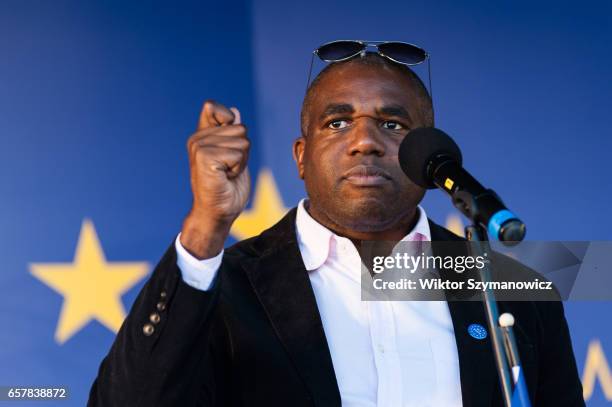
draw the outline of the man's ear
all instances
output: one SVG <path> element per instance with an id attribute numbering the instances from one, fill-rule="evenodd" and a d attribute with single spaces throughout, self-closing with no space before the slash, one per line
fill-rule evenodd
<path id="1" fill-rule="evenodd" d="M 298 171 L 299 178 L 303 180 L 304 178 L 304 162 L 303 164 L 304 153 L 306 142 L 306 140 L 302 135 L 294 140 L 293 145 L 293 158 L 296 163 Z"/>

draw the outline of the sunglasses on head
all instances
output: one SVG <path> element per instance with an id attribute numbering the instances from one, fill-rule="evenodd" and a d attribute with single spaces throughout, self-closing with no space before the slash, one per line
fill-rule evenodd
<path id="1" fill-rule="evenodd" d="M 431 82 L 430 55 L 423 49 L 413 44 L 397 41 L 372 41 L 350 40 L 337 40 L 322 45 L 313 51 L 308 78 L 307 89 L 309 89 L 315 55 L 325 62 L 338 62 L 347 60 L 360 55 L 365 55 L 368 46 L 375 47 L 379 55 L 396 63 L 411 66 L 421 64 L 427 60 L 428 66 L 429 92 L 432 97 Z"/>

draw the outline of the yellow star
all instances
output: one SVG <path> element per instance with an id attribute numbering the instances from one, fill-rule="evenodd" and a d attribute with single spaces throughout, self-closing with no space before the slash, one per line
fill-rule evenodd
<path id="1" fill-rule="evenodd" d="M 236 239 L 241 240 L 257 235 L 267 228 L 271 226 L 281 219 L 288 209 L 284 205 L 282 199 L 275 183 L 274 178 L 270 170 L 264 168 L 259 172 L 254 195 L 254 201 L 251 209 L 243 211 L 241 215 L 237 218 L 232 227 L 231 233 Z"/>
<path id="2" fill-rule="evenodd" d="M 447 229 L 459 236 L 464 236 L 464 226 L 462 221 L 460 217 L 456 214 L 449 214 L 446 219 L 446 225 L 445 225 Z"/>
<path id="3" fill-rule="evenodd" d="M 63 303 L 54 339 L 61 345 L 94 318 L 112 331 L 117 332 L 125 317 L 126 313 L 120 296 L 143 278 L 148 273 L 149 265 L 145 262 L 119 262 L 107 263 L 93 224 L 90 220 L 84 219 L 82 226 L 75 256 L 74 263 L 42 264 L 30 264 L 30 270 L 32 274 L 64 297 Z"/>

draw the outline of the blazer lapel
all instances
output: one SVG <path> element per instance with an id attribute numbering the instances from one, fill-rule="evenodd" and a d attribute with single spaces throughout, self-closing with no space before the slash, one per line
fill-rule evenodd
<path id="1" fill-rule="evenodd" d="M 299 250 L 295 230 L 295 221 L 296 209 L 294 208 L 278 223 L 258 237 L 253 244 L 255 249 L 259 248 L 262 254 L 258 261 L 244 264 L 246 273 L 277 334 L 309 391 L 315 405 L 326 406 L 340 406 L 340 396 L 331 357 L 313 290 Z"/>
<path id="2" fill-rule="evenodd" d="M 492 351 L 492 346 L 489 335 L 484 339 L 474 339 L 468 332 L 468 327 L 475 323 L 487 327 L 483 306 L 480 302 L 470 301 L 449 301 L 448 305 L 452 318 L 459 359 L 463 406 L 468 407 L 472 406 L 477 407 L 491 405 L 493 391 L 499 383 Z"/>
<path id="3" fill-rule="evenodd" d="M 453 300 L 452 294 L 447 292 L 448 304 L 453 324 L 459 359 L 463 407 L 478 407 L 491 405 L 493 393 L 499 385 L 499 381 L 497 373 L 489 333 L 485 339 L 476 339 L 469 334 L 468 327 L 472 324 L 479 324 L 488 330 L 484 308 L 483 304 L 479 301 L 459 301 Z M 432 241 L 455 241 L 459 242 L 466 241 L 429 220 Z M 461 250 L 459 244 L 456 250 Z"/>

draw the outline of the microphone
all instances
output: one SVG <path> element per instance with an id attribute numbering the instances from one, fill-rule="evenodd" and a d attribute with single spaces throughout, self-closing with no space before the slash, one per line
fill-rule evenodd
<path id="1" fill-rule="evenodd" d="M 418 128 L 409 132 L 400 145 L 398 156 L 400 165 L 405 174 L 416 184 L 424 188 L 431 189 L 437 188 L 441 189 L 451 196 L 454 205 L 467 217 L 487 230 L 489 235 L 503 242 L 510 244 L 522 241 L 526 232 L 526 226 L 519 218 L 506 208 L 499 196 L 493 190 L 484 188 L 473 176 L 462 167 L 462 155 L 458 146 L 451 137 L 442 131 L 433 127 L 431 128 Z"/>

